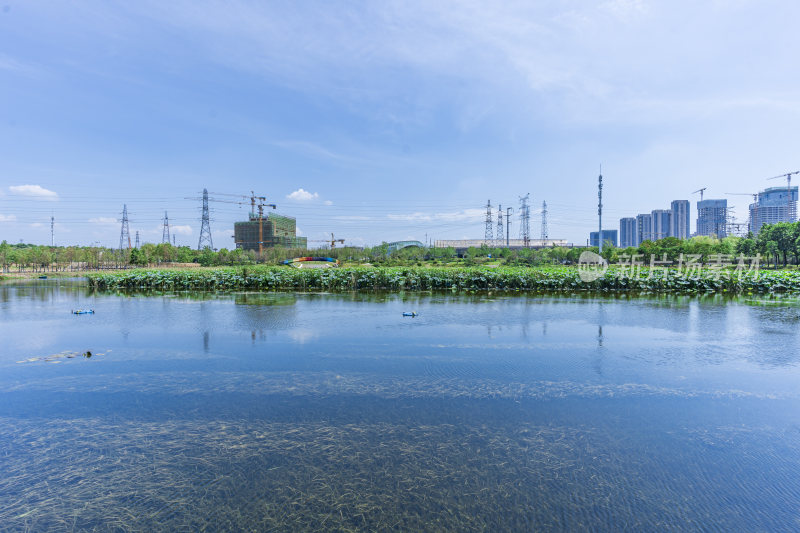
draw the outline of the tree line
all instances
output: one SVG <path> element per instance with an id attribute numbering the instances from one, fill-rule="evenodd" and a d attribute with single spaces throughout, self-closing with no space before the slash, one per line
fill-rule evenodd
<path id="1" fill-rule="evenodd" d="M 536 249 L 514 249 L 486 246 L 468 249 L 460 254 L 455 248 L 404 248 L 388 254 L 388 243 L 366 248 L 346 247 L 329 250 L 310 250 L 299 248 L 267 248 L 260 258 L 255 251 L 242 249 L 196 250 L 186 246 L 177 247 L 167 243 L 158 244 L 146 243 L 139 248 L 119 250 L 105 247 L 87 246 L 56 247 L 26 244 L 11 244 L 3 240 L 0 244 L 0 267 L 4 273 L 13 270 L 36 271 L 100 270 L 187 263 L 212 266 L 250 265 L 259 263 L 276 264 L 290 258 L 321 254 L 347 262 L 397 266 L 428 263 L 440 264 L 478 265 L 488 263 L 527 266 L 577 263 L 582 252 L 586 250 L 598 251 L 596 247 L 559 247 Z M 711 262 L 716 255 L 753 257 L 760 253 L 765 264 L 788 266 L 800 264 L 800 222 L 764 225 L 757 236 L 716 238 L 700 236 L 685 240 L 670 237 L 654 241 L 644 241 L 639 247 L 619 248 L 605 245 L 602 254 L 610 263 L 618 263 L 637 254 L 648 261 L 651 256 L 677 262 L 681 256 L 699 256 L 701 262 Z"/>

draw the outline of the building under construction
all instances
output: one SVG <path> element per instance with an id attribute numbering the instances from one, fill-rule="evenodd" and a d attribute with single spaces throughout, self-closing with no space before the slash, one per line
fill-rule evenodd
<path id="1" fill-rule="evenodd" d="M 261 218 L 257 215 L 251 214 L 248 221 L 234 223 L 234 238 L 236 247 L 245 250 L 252 250 L 258 252 L 264 248 L 284 247 L 289 248 L 307 248 L 307 238 L 296 236 L 296 218 L 272 214 Z"/>

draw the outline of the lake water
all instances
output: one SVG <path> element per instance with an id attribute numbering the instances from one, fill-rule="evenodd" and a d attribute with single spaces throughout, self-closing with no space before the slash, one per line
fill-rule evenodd
<path id="1" fill-rule="evenodd" d="M 796 300 L 558 297 L 530 295 L 377 295 L 260 293 L 133 295 L 92 293 L 80 282 L 49 280 L 0 285 L 0 531 L 221 531 L 443 531 L 798 531 L 800 526 L 800 308 Z M 94 308 L 95 315 L 71 315 L 77 308 Z"/>

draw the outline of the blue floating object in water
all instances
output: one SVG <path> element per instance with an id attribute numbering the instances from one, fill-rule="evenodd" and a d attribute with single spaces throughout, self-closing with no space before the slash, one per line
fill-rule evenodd
<path id="1" fill-rule="evenodd" d="M 39 276 L 38 279 L 47 279 L 49 278 L 45 275 L 41 275 L 43 276 Z"/>
<path id="2" fill-rule="evenodd" d="M 93 314 L 96 312 L 92 309 L 81 309 L 79 310 L 74 310 L 73 309 L 72 314 Z"/>
<path id="3" fill-rule="evenodd" d="M 418 314 L 414 311 L 412 312 L 403 312 L 403 316 L 406 317 L 416 317 L 417 315 Z"/>

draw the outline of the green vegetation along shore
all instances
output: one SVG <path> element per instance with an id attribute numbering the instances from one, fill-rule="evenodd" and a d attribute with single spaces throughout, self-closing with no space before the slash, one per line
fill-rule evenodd
<path id="1" fill-rule="evenodd" d="M 754 294 L 783 293 L 800 293 L 800 271 L 737 272 L 733 269 L 721 270 L 702 269 L 688 274 L 675 269 L 643 269 L 632 272 L 619 268 L 608 269 L 596 279 L 587 282 L 582 280 L 579 269 L 574 267 L 497 267 L 446 268 L 436 267 L 363 267 L 320 269 L 297 269 L 289 267 L 235 267 L 185 270 L 133 270 L 111 273 L 97 273 L 88 275 L 90 286 L 97 289 L 194 290 L 305 290 L 313 291 L 430 290 L 481 291 L 485 290 L 546 292 L 659 293 L 692 294 L 707 293 Z"/>

